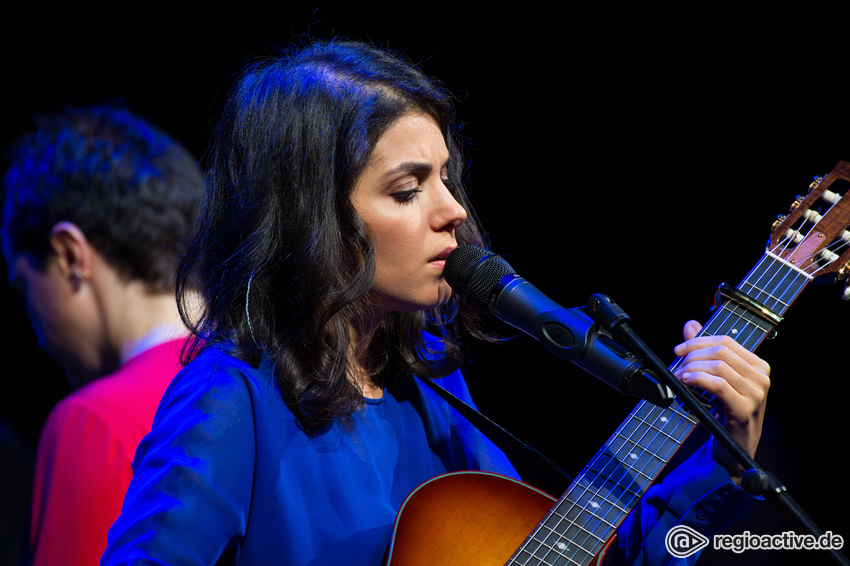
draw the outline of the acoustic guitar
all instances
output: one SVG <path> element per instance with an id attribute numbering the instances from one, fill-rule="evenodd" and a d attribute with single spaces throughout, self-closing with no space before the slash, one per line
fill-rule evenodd
<path id="1" fill-rule="evenodd" d="M 424 483 L 409 495 L 398 514 L 386 563 L 393 566 L 585 565 L 601 561 L 615 539 L 616 530 L 698 423 L 678 398 L 666 410 L 642 400 L 558 499 L 511 478 L 480 472 L 462 472 L 443 475 Z M 700 333 L 704 335 L 728 335 L 751 351 L 774 333 L 774 329 L 797 296 L 815 277 L 830 276 L 843 280 L 850 272 L 850 197 L 842 198 L 850 185 L 850 162 L 841 162 L 827 175 L 812 182 L 807 196 L 797 198 L 787 216 L 779 217 L 774 226 L 764 255 L 738 286 L 721 285 L 717 292 L 716 309 Z M 709 408 L 715 400 L 704 392 L 693 391 Z M 681 358 L 670 367 L 674 370 Z"/>

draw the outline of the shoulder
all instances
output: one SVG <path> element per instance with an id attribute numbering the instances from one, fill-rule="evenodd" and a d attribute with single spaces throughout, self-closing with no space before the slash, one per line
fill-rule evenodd
<path id="1" fill-rule="evenodd" d="M 256 368 L 245 362 L 234 357 L 217 347 L 212 346 L 207 348 L 181 370 L 166 389 L 156 413 L 155 424 L 168 419 L 178 419 L 190 421 L 199 418 L 212 419 L 219 422 L 241 419 L 254 412 L 258 406 L 267 404 L 278 395 L 270 368 L 265 363 Z"/>
<path id="2" fill-rule="evenodd" d="M 182 390 L 189 388 L 203 391 L 214 390 L 221 392 L 231 390 L 235 393 L 239 391 L 261 389 L 261 384 L 266 381 L 270 374 L 265 364 L 255 367 L 231 355 L 220 348 L 213 346 L 205 349 L 179 372 L 169 386 L 166 395 L 170 394 L 175 390 Z"/>
<path id="3" fill-rule="evenodd" d="M 124 427 L 134 424 L 149 429 L 155 412 L 161 398 L 169 384 L 181 368 L 180 353 L 184 343 L 181 339 L 156 346 L 130 360 L 113 373 L 97 379 L 69 395 L 57 404 L 54 410 L 55 419 L 64 420 L 83 417 L 99 419 L 113 427 Z"/>
<path id="4" fill-rule="evenodd" d="M 179 356 L 183 341 L 174 341 L 157 346 L 131 360 L 112 374 L 99 378 L 66 396 L 52 410 L 42 433 L 41 443 L 49 447 L 61 443 L 75 446 L 80 450 L 88 450 L 97 441 L 121 444 L 130 459 L 139 441 L 151 428 L 154 416 L 162 396 L 171 381 L 180 369 Z"/>
<path id="5" fill-rule="evenodd" d="M 125 398 L 129 398 L 137 405 L 152 398 L 157 402 L 170 382 L 182 368 L 180 357 L 185 340 L 173 340 L 150 348 L 129 360 L 113 373 L 97 379 L 75 392 L 67 398 L 70 402 L 106 407 Z"/>

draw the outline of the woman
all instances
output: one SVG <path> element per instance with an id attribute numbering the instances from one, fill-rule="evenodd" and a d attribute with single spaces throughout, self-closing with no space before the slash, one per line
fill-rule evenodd
<path id="1" fill-rule="evenodd" d="M 440 384 L 468 401 L 469 394 L 457 369 L 462 359 L 455 341 L 461 331 L 480 337 L 475 317 L 453 297 L 441 274 L 446 255 L 459 244 L 483 245 L 481 233 L 458 181 L 462 163 L 452 138 L 453 108 L 446 93 L 412 66 L 391 55 L 360 43 L 335 42 L 318 44 L 250 66 L 234 88 L 214 137 L 208 192 L 198 232 L 179 274 L 179 289 L 190 289 L 196 279 L 209 305 L 195 330 L 194 358 L 166 391 L 151 434 L 141 443 L 122 515 L 112 528 L 103 564 L 121 564 L 148 558 L 165 563 L 381 564 L 396 512 L 407 494 L 423 481 L 452 470 L 481 469 L 517 476 L 509 462 L 492 444 L 414 377 L 444 376 Z M 724 397 L 730 429 L 752 448 L 757 444 L 767 380 L 765 363 L 733 344 L 716 351 L 717 338 L 686 341 L 678 353 L 690 355 L 684 369 L 696 385 L 746 392 Z M 708 520 L 713 525 L 725 522 L 750 501 L 741 491 Z M 727 472 L 704 450 L 707 483 L 730 482 Z M 651 529 L 636 525 L 627 539 L 630 547 Z M 707 360 L 727 356 L 723 371 Z M 661 503 L 647 512 L 670 513 Z M 644 553 L 639 542 L 631 554 L 639 559 Z"/>

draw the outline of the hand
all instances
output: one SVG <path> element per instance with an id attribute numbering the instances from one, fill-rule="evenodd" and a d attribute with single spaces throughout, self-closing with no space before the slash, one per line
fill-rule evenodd
<path id="1" fill-rule="evenodd" d="M 727 336 L 696 336 L 701 329 L 701 324 L 691 320 L 684 327 L 685 342 L 673 349 L 676 355 L 684 358 L 674 375 L 685 384 L 702 389 L 716 396 L 723 406 L 721 421 L 724 427 L 731 435 L 752 457 L 755 453 L 761 434 L 767 395 L 770 384 L 770 366 L 763 360 Z M 715 457 L 729 472 L 735 482 L 739 484 L 744 470 L 715 438 L 713 446 Z"/>

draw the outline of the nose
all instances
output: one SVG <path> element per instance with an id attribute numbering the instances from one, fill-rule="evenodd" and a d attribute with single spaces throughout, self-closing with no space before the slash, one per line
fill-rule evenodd
<path id="1" fill-rule="evenodd" d="M 467 217 L 467 211 L 457 200 L 446 185 L 440 182 L 437 201 L 433 217 L 433 226 L 435 230 L 454 230 L 463 224 Z"/>

